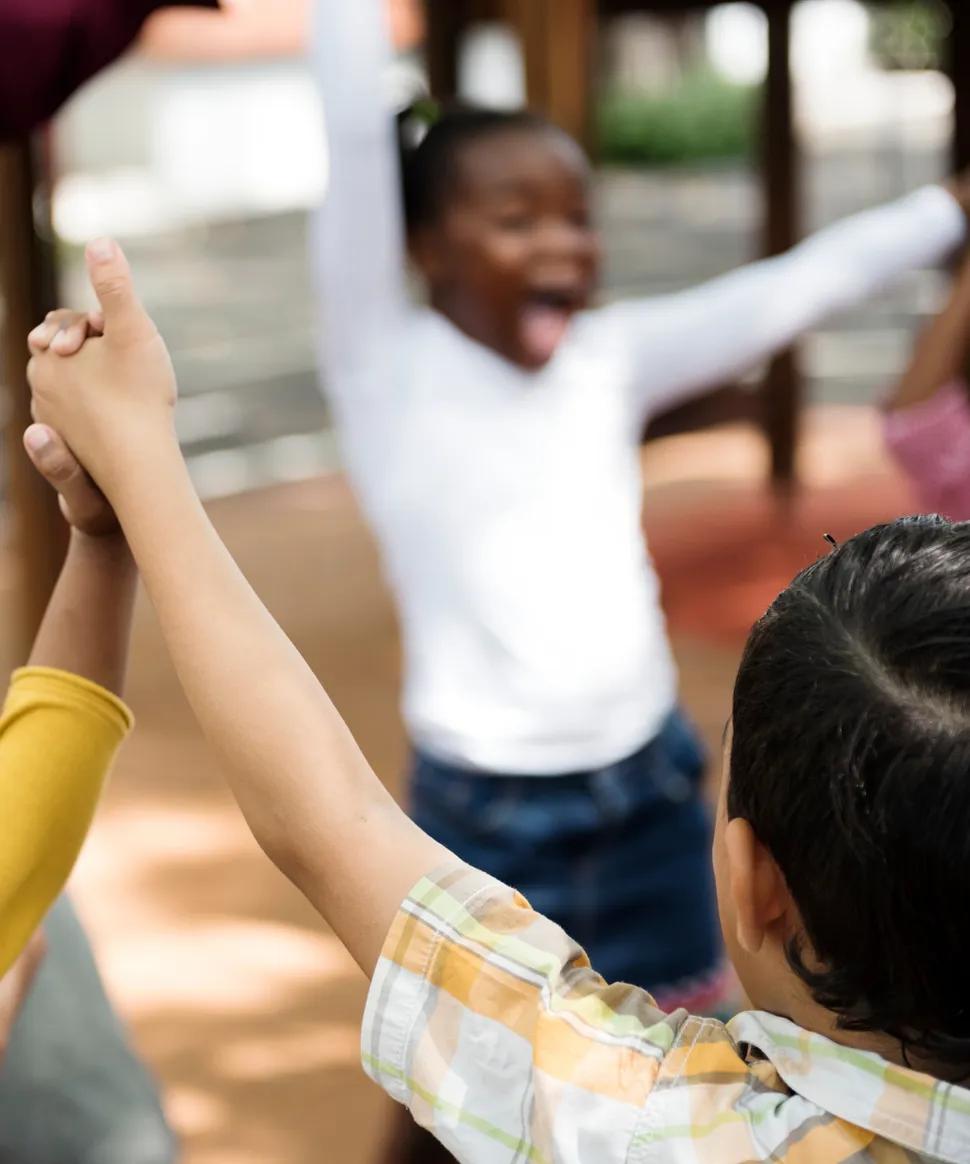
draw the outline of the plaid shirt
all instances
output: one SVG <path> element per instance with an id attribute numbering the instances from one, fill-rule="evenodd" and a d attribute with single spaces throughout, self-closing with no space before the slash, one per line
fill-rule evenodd
<path id="1" fill-rule="evenodd" d="M 790 1164 L 910 1164 L 915 1161 L 970 1162 L 970 1092 L 888 1063 L 877 1055 L 845 1048 L 774 1015 L 746 1011 L 726 1026 L 714 1020 L 660 1012 L 647 993 L 626 985 L 607 986 L 591 969 L 584 954 L 557 926 L 531 910 L 519 894 L 458 863 L 417 884 L 393 923 L 372 986 L 364 1022 L 362 1054 L 366 1071 L 465 1164 L 620 1164 L 753 1164 L 759 1160 Z"/>

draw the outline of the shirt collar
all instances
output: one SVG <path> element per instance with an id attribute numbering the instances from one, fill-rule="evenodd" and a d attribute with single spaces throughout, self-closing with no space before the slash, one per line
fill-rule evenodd
<path id="1" fill-rule="evenodd" d="M 798 1095 L 835 1116 L 909 1150 L 951 1164 L 963 1164 L 970 1159 L 970 1090 L 940 1081 L 928 1075 L 890 1063 L 877 1054 L 845 1047 L 815 1032 L 806 1031 L 785 1018 L 753 1010 L 736 1016 L 727 1026 L 735 1042 L 756 1048 L 769 1060 L 787 1086 Z"/>

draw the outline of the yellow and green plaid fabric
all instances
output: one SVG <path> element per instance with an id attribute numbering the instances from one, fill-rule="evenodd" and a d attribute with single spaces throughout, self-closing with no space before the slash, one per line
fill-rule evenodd
<path id="1" fill-rule="evenodd" d="M 466 1164 L 750 1164 L 760 1161 L 794 1164 L 906 1164 L 916 1161 L 970 1162 L 970 1092 L 888 1063 L 877 1055 L 851 1050 L 766 1012 L 745 1012 L 726 1024 L 681 1013 L 663 1015 L 646 992 L 624 985 L 608 985 L 592 971 L 584 954 L 555 924 L 532 911 L 520 895 L 467 866 L 456 864 L 420 882 L 403 905 L 389 934 L 369 995 L 361 1044 L 366 1071 Z"/>

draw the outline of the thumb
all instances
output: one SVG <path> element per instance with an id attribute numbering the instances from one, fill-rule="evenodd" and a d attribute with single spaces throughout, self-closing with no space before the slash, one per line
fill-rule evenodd
<path id="1" fill-rule="evenodd" d="M 92 241 L 85 250 L 89 277 L 102 309 L 105 338 L 131 344 L 155 336 L 155 328 L 135 292 L 128 262 L 120 247 L 113 240 L 105 238 Z"/>

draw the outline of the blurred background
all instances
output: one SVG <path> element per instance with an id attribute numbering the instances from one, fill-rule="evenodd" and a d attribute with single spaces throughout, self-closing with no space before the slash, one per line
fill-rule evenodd
<path id="1" fill-rule="evenodd" d="M 316 325 L 307 262 L 307 219 L 327 187 L 324 125 L 306 55 L 312 0 L 247 0 L 226 13 L 162 10 L 147 23 L 134 51 L 84 86 L 45 134 L 53 243 L 63 300 L 84 303 L 80 247 L 91 236 L 111 232 L 128 249 L 142 293 L 172 349 L 183 394 L 178 423 L 191 471 L 232 551 L 328 687 L 380 773 L 396 789 L 407 757 L 396 711 L 398 637 L 375 554 L 343 478 L 315 369 Z M 605 296 L 670 290 L 717 274 L 836 218 L 944 176 L 951 169 L 962 62 L 953 11 L 943 0 L 805 0 L 781 3 L 564 5 L 582 16 L 555 29 L 546 0 L 488 4 L 394 0 L 391 7 L 403 86 L 423 77 L 479 102 L 513 107 L 529 97 L 586 137 L 597 163 L 596 190 L 607 250 Z M 373 1158 L 385 1108 L 358 1068 L 357 1031 L 364 981 L 310 911 L 255 850 L 188 715 L 148 611 L 140 611 L 130 694 L 140 720 L 74 882 L 104 969 L 141 1050 L 160 1076 L 190 1164 L 360 1162 Z M 713 743 L 720 734 L 739 646 L 752 620 L 795 569 L 822 550 L 822 531 L 844 536 L 910 505 L 905 487 L 884 460 L 873 405 L 906 363 L 914 330 L 941 305 L 945 275 L 925 270 L 806 338 L 798 358 L 658 426 L 643 455 L 652 495 L 646 525 L 661 574 L 688 705 Z M 24 574 L 31 548 L 10 534 L 2 565 L 10 652 L 21 639 L 17 588 L 42 585 Z M 512 10 L 531 7 L 549 21 L 534 34 L 553 46 L 544 90 L 530 73 L 530 42 Z M 580 54 L 582 83 L 555 87 Z M 17 488 L 7 485 L 8 531 L 16 529 Z"/>
<path id="2" fill-rule="evenodd" d="M 249 0 L 232 19 L 190 10 L 161 12 L 147 24 L 138 52 L 93 80 L 58 118 L 52 134 L 57 173 L 53 209 L 71 301 L 82 293 L 74 276 L 81 242 L 102 232 L 118 234 L 132 252 L 146 296 L 174 350 L 186 399 L 180 422 L 199 488 L 210 497 L 334 468 L 337 463 L 315 377 L 313 309 L 306 266 L 305 219 L 326 186 L 326 148 L 312 77 L 301 57 L 310 0 Z M 758 158 L 759 96 L 767 65 L 767 17 L 753 4 L 733 3 L 675 16 L 633 12 L 607 20 L 600 34 L 592 120 L 600 172 L 598 192 L 607 245 L 606 294 L 641 293 L 687 285 L 759 254 L 760 186 L 750 160 Z M 866 7 L 855 0 L 802 0 L 792 14 L 792 55 L 798 132 L 805 160 L 800 184 L 806 229 L 909 190 L 948 170 L 953 92 L 941 69 L 949 12 L 933 0 Z M 913 319 L 936 306 L 938 280 L 916 276 L 881 301 L 844 316 L 805 345 L 804 364 L 813 400 L 860 401 L 901 367 Z M 501 105 L 521 105 L 526 93 L 522 49 L 508 24 L 472 23 L 458 49 L 458 89 L 472 100 Z M 417 0 L 395 0 L 397 41 L 414 71 L 420 72 L 424 14 Z"/>

